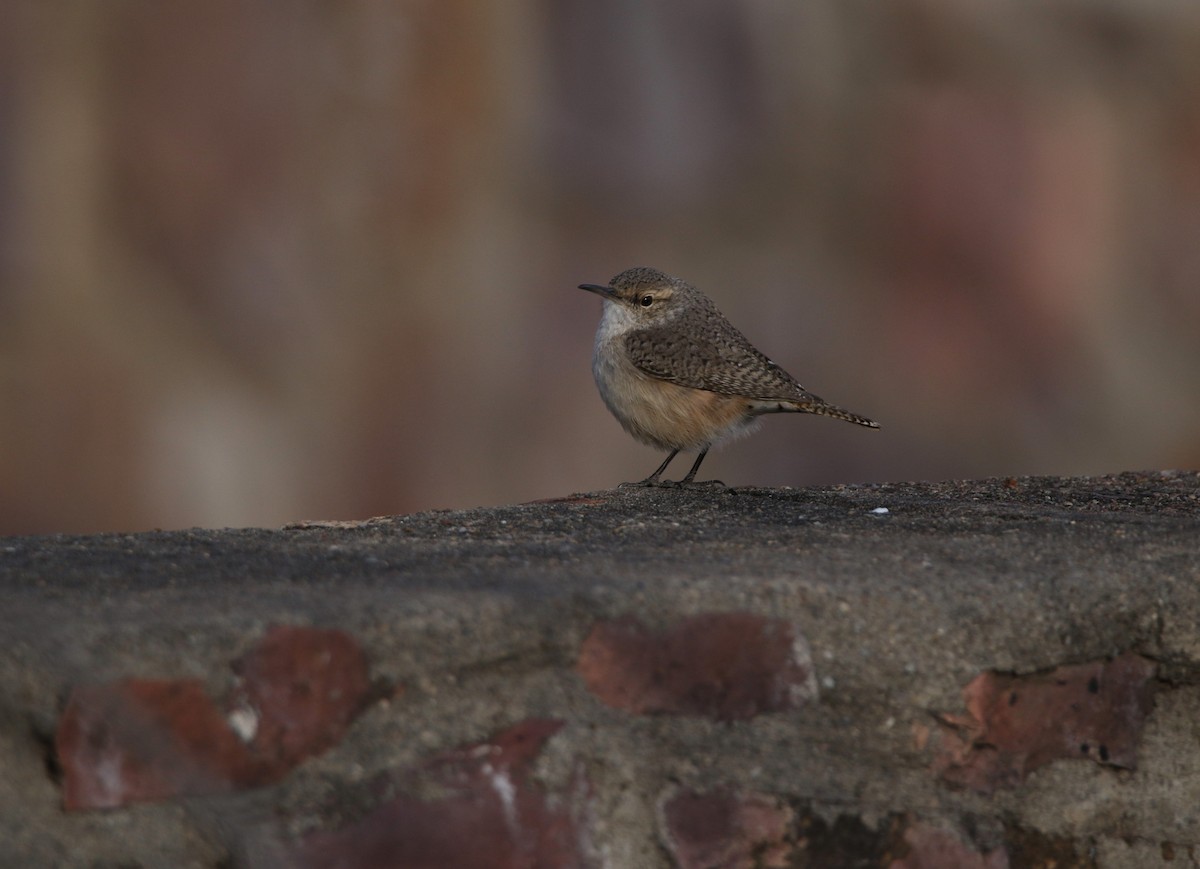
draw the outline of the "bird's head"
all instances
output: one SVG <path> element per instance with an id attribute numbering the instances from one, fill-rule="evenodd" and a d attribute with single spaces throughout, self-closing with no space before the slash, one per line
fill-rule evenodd
<path id="1" fill-rule="evenodd" d="M 700 296 L 699 291 L 682 280 L 648 267 L 636 267 L 624 271 L 614 277 L 608 285 L 582 284 L 578 288 L 600 295 L 606 303 L 620 306 L 631 320 L 648 325 L 668 318 L 682 309 L 684 305 Z"/>

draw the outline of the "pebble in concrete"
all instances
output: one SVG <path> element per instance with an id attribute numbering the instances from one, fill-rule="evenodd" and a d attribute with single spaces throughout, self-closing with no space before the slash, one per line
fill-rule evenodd
<path id="1" fill-rule="evenodd" d="M 307 836 L 294 851 L 290 865 L 311 869 L 351 866 L 362 869 L 402 866 L 473 867 L 477 869 L 518 869 L 541 866 L 571 869 L 585 865 L 577 829 L 566 807 L 552 807 L 543 791 L 529 780 L 528 768 L 549 738 L 563 726 L 562 720 L 528 718 L 485 742 L 450 751 L 414 769 L 398 771 L 383 787 L 405 791 L 381 803 L 364 818 L 337 830 L 316 832 Z M 413 791 L 438 792 L 441 797 L 427 800 L 410 795 Z"/>
<path id="2" fill-rule="evenodd" d="M 240 712 L 248 725 L 242 734 L 258 761 L 282 775 L 305 759 L 337 745 L 370 696 L 367 658 L 355 639 L 343 631 L 275 627 L 258 644 L 232 666 L 240 681 L 228 703 L 232 718 Z"/>
<path id="3" fill-rule="evenodd" d="M 665 843 L 679 869 L 708 869 L 712 867 L 777 869 L 791 866 L 794 847 L 787 839 L 794 821 L 792 809 L 767 795 L 752 793 L 741 794 L 728 789 L 704 793 L 685 791 L 669 795 L 660 806 L 660 822 Z"/>
<path id="4" fill-rule="evenodd" d="M 164 680 L 131 679 L 74 687 L 58 726 L 54 745 L 63 776 L 63 801 L 68 810 L 108 808 L 178 796 L 219 793 L 276 782 L 301 761 L 337 743 L 365 703 L 369 687 L 366 658 L 356 642 L 343 632 L 302 627 L 275 627 L 234 668 L 242 677 L 226 712 L 208 696 L 199 679 Z"/>
<path id="5" fill-rule="evenodd" d="M 1136 654 L 1126 654 L 1111 660 L 1059 667 L 1048 673 L 1019 676 L 989 672 L 977 676 L 963 691 L 967 715 L 941 715 L 942 741 L 933 769 L 947 783 L 983 793 L 1020 784 L 1030 772 L 1057 759 L 1080 758 L 1127 769 L 1135 768 L 1138 739 L 1153 705 L 1154 663 Z"/>
<path id="6" fill-rule="evenodd" d="M 57 731 L 56 751 L 63 774 L 63 802 L 67 810 L 112 808 L 138 802 L 162 800 L 179 794 L 207 794 L 223 792 L 250 785 L 258 775 L 244 746 L 198 680 L 129 680 L 74 688 Z"/>
<path id="7" fill-rule="evenodd" d="M 918 822 L 906 828 L 903 837 L 903 842 L 907 849 L 907 854 L 889 863 L 889 869 L 1009 869 L 1010 863 L 1006 850 L 1002 848 L 981 852 L 964 842 L 952 832 L 926 823 Z"/>
<path id="8" fill-rule="evenodd" d="M 667 630 L 653 631 L 632 616 L 596 623 L 582 645 L 577 667 L 589 690 L 607 705 L 636 714 L 660 713 L 710 717 L 722 720 L 748 719 L 762 713 L 794 709 L 817 695 L 816 683 L 807 643 L 792 622 L 742 612 L 705 614 L 686 618 Z"/>

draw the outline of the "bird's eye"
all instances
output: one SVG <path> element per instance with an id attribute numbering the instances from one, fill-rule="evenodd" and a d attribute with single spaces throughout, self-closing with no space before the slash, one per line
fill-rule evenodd
<path id="1" fill-rule="evenodd" d="M 646 295 L 641 298 L 640 302 L 643 307 L 650 307 L 655 299 L 650 295 Z"/>

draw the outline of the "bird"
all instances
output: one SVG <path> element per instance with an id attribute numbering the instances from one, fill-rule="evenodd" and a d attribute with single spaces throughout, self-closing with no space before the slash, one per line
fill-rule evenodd
<path id="1" fill-rule="evenodd" d="M 724 317 L 713 302 L 692 284 L 651 267 L 633 267 L 618 274 L 607 284 L 580 284 L 578 288 L 600 296 L 604 306 L 594 342 L 592 372 L 603 402 L 628 433 L 639 441 L 669 453 L 656 470 L 643 480 L 622 486 L 686 486 L 692 483 L 708 451 L 715 445 L 755 430 L 764 414 L 791 412 L 817 414 L 878 430 L 878 422 L 834 405 L 805 389 L 796 379 L 758 349 Z M 660 478 L 680 451 L 699 453 L 687 475 L 678 483 Z"/>

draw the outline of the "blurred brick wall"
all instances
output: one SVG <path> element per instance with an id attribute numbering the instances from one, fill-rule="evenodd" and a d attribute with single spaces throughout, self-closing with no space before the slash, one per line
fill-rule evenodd
<path id="1" fill-rule="evenodd" d="M 779 484 L 1198 465 L 1200 446 L 1200 7 L 1190 3 L 955 4 L 944 0 L 795 4 L 668 0 L 645 4 L 405 2 L 166 4 L 162 2 L 5 3 L 0 18 L 0 533 L 274 523 L 305 516 L 349 516 L 546 497 L 643 477 L 661 458 L 627 438 L 597 400 L 587 365 L 598 303 L 572 288 L 636 264 L 656 265 L 700 284 L 750 337 L 819 394 L 882 420 L 879 436 L 815 418 L 772 418 L 755 440 L 714 455 L 704 469 L 728 482 Z"/>

